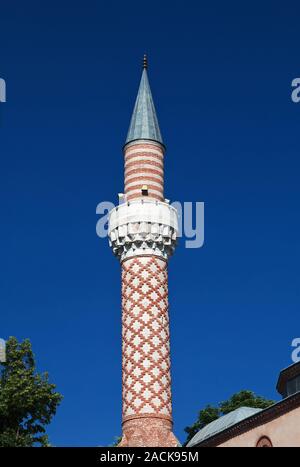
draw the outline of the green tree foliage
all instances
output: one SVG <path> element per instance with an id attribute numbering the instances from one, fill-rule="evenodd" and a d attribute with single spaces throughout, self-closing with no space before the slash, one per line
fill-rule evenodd
<path id="1" fill-rule="evenodd" d="M 49 446 L 48 438 L 46 434 L 45 426 L 49 424 L 56 411 L 58 405 L 60 404 L 62 397 L 59 393 L 55 392 L 55 385 L 49 383 L 47 373 L 40 374 L 36 372 L 35 359 L 32 350 L 30 341 L 27 339 L 19 343 L 15 337 L 10 337 L 6 344 L 6 362 L 0 365 L 0 447 L 19 447 L 42 446 Z"/>
<path id="2" fill-rule="evenodd" d="M 121 441 L 122 440 L 122 436 L 116 436 L 114 442 L 108 447 L 117 447 Z"/>
<path id="3" fill-rule="evenodd" d="M 274 400 L 269 400 L 257 395 L 253 392 L 248 390 L 242 390 L 232 396 L 229 400 L 221 402 L 217 407 L 212 406 L 208 405 L 203 409 L 199 413 L 198 418 L 194 424 L 185 428 L 185 431 L 188 435 L 186 440 L 185 445 L 189 442 L 198 431 L 213 421 L 226 414 L 241 407 L 246 407 L 259 408 L 264 409 L 274 404 Z"/>
<path id="4" fill-rule="evenodd" d="M 275 403 L 275 401 L 266 399 L 265 397 L 257 396 L 254 392 L 247 390 L 243 390 L 238 393 L 234 394 L 228 401 L 221 402 L 220 405 L 221 415 L 225 415 L 241 407 L 248 407 L 264 409 L 267 408 Z"/>

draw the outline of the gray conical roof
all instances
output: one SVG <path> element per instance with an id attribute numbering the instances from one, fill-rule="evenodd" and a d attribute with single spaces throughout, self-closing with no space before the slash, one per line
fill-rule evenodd
<path id="1" fill-rule="evenodd" d="M 154 104 L 148 79 L 146 67 L 145 69 L 144 67 L 140 84 L 128 133 L 125 145 L 126 144 L 134 140 L 143 139 L 153 140 L 163 144 L 163 142 L 159 126 Z"/>

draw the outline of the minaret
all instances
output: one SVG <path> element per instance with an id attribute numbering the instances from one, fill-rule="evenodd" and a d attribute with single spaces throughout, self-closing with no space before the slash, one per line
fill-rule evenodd
<path id="1" fill-rule="evenodd" d="M 109 213 L 109 241 L 114 253 L 121 263 L 122 275 L 122 364 L 123 436 L 119 446 L 128 447 L 175 447 L 179 443 L 173 434 L 170 363 L 170 343 L 168 301 L 168 259 L 175 249 L 178 227 L 177 212 L 164 197 L 164 158 L 165 148 L 160 131 L 147 74 L 147 60 L 144 56 L 142 76 L 128 133 L 124 148 L 125 168 L 125 193 L 119 196 L 119 205 Z"/>

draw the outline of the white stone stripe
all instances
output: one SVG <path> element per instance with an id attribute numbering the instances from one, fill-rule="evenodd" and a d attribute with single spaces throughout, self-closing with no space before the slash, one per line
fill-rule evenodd
<path id="1" fill-rule="evenodd" d="M 135 164 L 134 166 L 130 167 L 125 167 L 125 176 L 126 174 L 126 173 L 131 171 L 134 170 L 145 169 L 154 170 L 158 172 L 162 175 L 164 174 L 163 168 L 151 165 L 152 164 L 149 164 L 141 162 L 140 164 Z"/>
<path id="2" fill-rule="evenodd" d="M 162 160 L 160 160 L 154 157 L 148 156 L 137 156 L 125 161 L 125 167 L 128 165 L 132 163 L 144 161 L 149 161 L 154 162 L 162 166 L 163 166 L 163 164 Z"/>
<path id="3" fill-rule="evenodd" d="M 127 168 L 125 171 L 125 178 L 134 174 L 138 174 L 144 172 L 150 174 L 146 176 L 157 175 L 161 177 L 164 178 L 164 175 L 162 170 L 161 169 L 157 170 L 157 169 L 152 167 L 151 169 L 143 166 L 137 167 L 135 166 L 131 168 Z"/>
<path id="4" fill-rule="evenodd" d="M 149 178 L 149 177 L 157 179 L 163 182 L 163 178 L 161 175 L 153 173 L 141 172 L 136 172 L 129 175 L 125 176 L 125 183 L 133 178 L 141 177 L 145 178 Z"/>
<path id="5" fill-rule="evenodd" d="M 141 190 L 137 189 L 138 190 L 128 190 L 128 193 L 126 190 L 126 195 L 130 196 L 136 194 L 142 196 L 141 194 Z M 162 191 L 160 191 L 149 189 L 148 192 L 150 194 L 152 193 L 160 197 L 162 197 Z"/>
<path id="6" fill-rule="evenodd" d="M 137 153 L 137 154 L 129 156 L 125 156 L 124 160 L 128 163 L 131 161 L 135 160 L 142 157 L 147 159 L 150 158 L 151 158 L 151 160 L 157 161 L 162 163 L 163 161 L 163 157 L 161 156 L 156 155 L 152 153 Z"/>
<path id="7" fill-rule="evenodd" d="M 148 184 L 162 189 L 163 187 L 162 183 L 155 182 L 146 178 L 145 179 L 131 182 L 129 183 L 125 183 L 125 188 L 127 192 L 127 189 L 130 189 L 130 187 L 135 186 L 140 184 L 142 187 L 142 185 L 146 185 Z"/>
<path id="8" fill-rule="evenodd" d="M 129 156 L 133 154 L 137 154 L 142 152 L 147 153 L 151 153 L 156 154 L 162 157 L 163 157 L 163 152 L 158 150 L 147 148 L 138 148 L 140 149 L 129 150 L 125 152 L 125 157 Z"/>

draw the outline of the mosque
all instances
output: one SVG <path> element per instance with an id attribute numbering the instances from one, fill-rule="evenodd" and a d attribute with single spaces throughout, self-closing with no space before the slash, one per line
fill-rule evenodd
<path id="1" fill-rule="evenodd" d="M 122 437 L 119 447 L 176 447 L 180 445 L 173 431 L 171 382 L 170 341 L 168 302 L 168 259 L 174 253 L 178 230 L 177 212 L 164 195 L 164 160 L 166 148 L 162 138 L 147 74 L 148 63 L 145 56 L 141 80 L 124 148 L 124 193 L 119 193 L 119 205 L 109 212 L 109 244 L 121 265 L 122 277 Z M 211 423 L 197 433 L 187 447 L 225 446 L 244 447 L 300 446 L 300 362 L 280 372 L 277 388 L 283 400 L 264 410 L 242 407 Z"/>
<path id="2" fill-rule="evenodd" d="M 246 407 L 242 407 L 212 422 L 198 432 L 188 444 L 188 447 L 300 447 L 300 361 L 281 371 L 277 384 L 277 390 L 283 399 L 266 409 L 258 409 Z"/>

